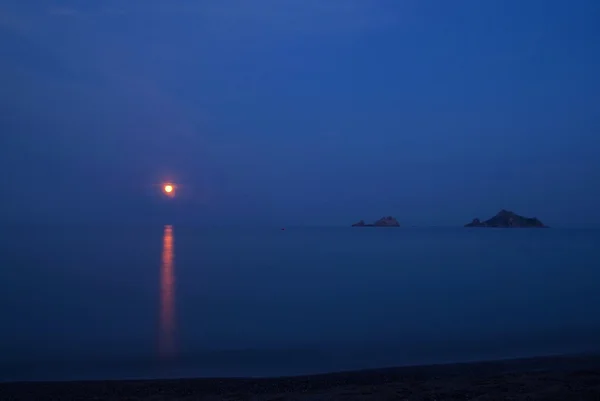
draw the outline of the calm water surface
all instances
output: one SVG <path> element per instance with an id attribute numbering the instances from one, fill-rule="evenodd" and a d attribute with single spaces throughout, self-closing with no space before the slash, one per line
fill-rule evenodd
<path id="1" fill-rule="evenodd" d="M 186 227 L 46 227 L 5 228 L 0 235 L 0 380 L 161 377 L 192 376 L 281 375 L 398 365 L 600 350 L 600 231 L 563 230 L 315 228 L 261 229 L 202 229 Z"/>

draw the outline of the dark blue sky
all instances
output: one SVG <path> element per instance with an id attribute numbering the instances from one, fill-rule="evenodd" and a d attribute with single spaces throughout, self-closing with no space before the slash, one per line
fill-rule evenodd
<path id="1" fill-rule="evenodd" d="M 348 224 L 362 218 L 371 220 L 390 213 L 407 225 L 460 225 L 475 217 L 488 218 L 502 208 L 538 217 L 550 225 L 600 225 L 600 2 L 596 0 L 471 0 L 459 1 L 339 0 L 63 1 L 5 0 L 0 3 L 0 131 L 0 165 L 3 183 L 0 219 L 16 221 L 190 221 L 211 224 L 251 223 L 261 221 L 270 224 Z M 180 184 L 177 198 L 167 202 L 156 185 L 168 178 Z"/>

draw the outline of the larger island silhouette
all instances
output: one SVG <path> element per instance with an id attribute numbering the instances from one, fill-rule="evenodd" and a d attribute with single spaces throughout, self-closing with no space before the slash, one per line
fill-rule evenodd
<path id="1" fill-rule="evenodd" d="M 383 217 L 380 219 L 371 224 L 366 224 L 363 219 L 358 222 L 353 224 L 352 223 L 352 227 L 399 227 L 400 225 L 398 221 L 393 217 L 391 216 L 386 216 L 388 217 Z"/>
<path id="2" fill-rule="evenodd" d="M 487 220 L 483 221 L 477 218 L 473 219 L 471 223 L 465 224 L 464 227 L 491 228 L 549 228 L 535 217 L 530 218 L 521 216 L 511 211 L 503 209 L 493 217 Z M 363 220 L 353 224 L 352 227 L 400 227 L 399 223 L 393 216 L 386 216 L 388 217 L 383 217 L 373 223 L 368 224 Z"/>
<path id="3" fill-rule="evenodd" d="M 463 227 L 478 227 L 501 228 L 548 228 L 540 220 L 535 217 L 530 218 L 521 216 L 507 210 L 503 209 L 493 217 L 482 222 L 477 217 L 470 223 L 467 224 Z"/>

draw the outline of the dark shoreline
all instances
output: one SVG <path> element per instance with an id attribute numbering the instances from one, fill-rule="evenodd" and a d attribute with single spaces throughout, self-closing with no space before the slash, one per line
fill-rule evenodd
<path id="1" fill-rule="evenodd" d="M 9 400 L 185 400 L 208 399 L 297 400 L 338 399 L 344 400 L 389 399 L 424 400 L 463 400 L 468 399 L 491 400 L 600 400 L 600 354 L 586 354 L 479 362 L 393 368 L 276 378 L 216 378 L 92 381 L 38 382 L 22 382 L 0 383 L 0 400 Z"/>

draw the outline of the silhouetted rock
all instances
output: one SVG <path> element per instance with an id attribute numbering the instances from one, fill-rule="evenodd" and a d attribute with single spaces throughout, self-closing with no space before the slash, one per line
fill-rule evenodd
<path id="1" fill-rule="evenodd" d="M 400 225 L 398 221 L 394 218 L 391 216 L 387 216 L 389 217 L 383 217 L 372 224 L 365 224 L 364 220 L 360 220 L 359 222 L 352 224 L 352 227 L 399 227 Z"/>
<path id="2" fill-rule="evenodd" d="M 500 212 L 490 219 L 483 222 L 476 218 L 470 223 L 465 225 L 465 227 L 479 227 L 502 228 L 547 228 L 541 221 L 536 218 L 530 218 L 524 217 L 503 209 Z"/>
<path id="3" fill-rule="evenodd" d="M 400 225 L 398 221 L 394 218 L 391 216 L 387 216 L 389 217 L 383 217 L 375 222 L 373 226 L 382 227 L 399 227 Z"/>

